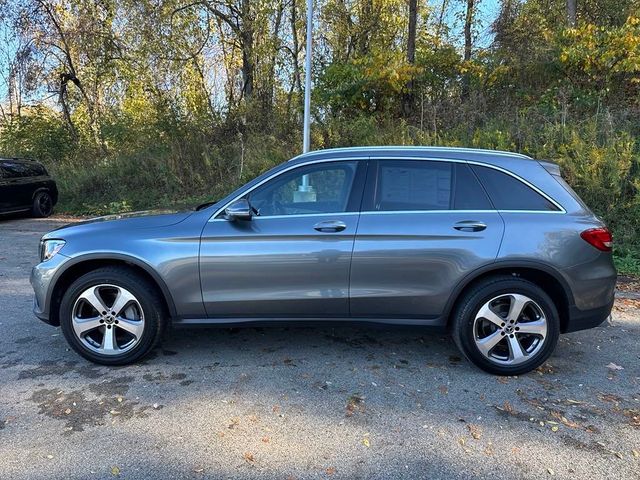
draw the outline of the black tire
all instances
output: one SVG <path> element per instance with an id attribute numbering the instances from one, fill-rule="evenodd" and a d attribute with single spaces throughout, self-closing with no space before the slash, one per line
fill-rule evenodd
<path id="1" fill-rule="evenodd" d="M 155 285 L 139 274 L 125 267 L 114 266 L 99 268 L 80 277 L 65 291 L 60 308 L 60 323 L 64 336 L 71 347 L 78 353 L 89 361 L 104 365 L 124 365 L 133 363 L 141 359 L 152 351 L 160 342 L 168 322 L 164 303 Z M 144 313 L 144 326 L 141 336 L 134 347 L 122 354 L 110 355 L 98 354 L 83 344 L 74 331 L 72 323 L 73 309 L 77 299 L 88 288 L 103 284 L 114 285 L 125 289 L 134 295 Z"/>
<path id="2" fill-rule="evenodd" d="M 50 194 L 46 191 L 39 191 L 34 197 L 32 208 L 31 212 L 33 217 L 42 218 L 48 217 L 52 214 L 53 210 L 53 199 Z"/>
<path id="3" fill-rule="evenodd" d="M 485 279 L 468 290 L 459 301 L 452 320 L 452 332 L 453 338 L 458 347 L 465 357 L 478 367 L 487 372 L 498 375 L 520 375 L 535 369 L 546 361 L 553 352 L 556 346 L 560 331 L 560 325 L 557 307 L 546 292 L 534 283 L 514 276 L 498 276 Z M 542 347 L 528 359 L 522 363 L 511 365 L 500 364 L 485 357 L 476 344 L 474 328 L 474 320 L 481 307 L 493 298 L 503 294 L 523 294 L 530 298 L 542 309 L 547 321 L 547 332 Z"/>

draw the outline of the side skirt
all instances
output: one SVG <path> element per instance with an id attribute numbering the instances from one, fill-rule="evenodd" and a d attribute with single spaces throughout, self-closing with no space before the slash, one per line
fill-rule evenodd
<path id="1" fill-rule="evenodd" d="M 352 326 L 423 327 L 429 330 L 442 333 L 446 332 L 446 319 L 440 317 L 427 319 L 403 318 L 328 318 L 319 317 L 307 318 L 234 318 L 228 317 L 224 318 L 181 318 L 173 319 L 172 323 L 173 327 L 218 327 L 222 328 L 237 327 L 268 326 L 285 326 L 294 327 L 303 326 L 322 327 L 329 326 L 333 327 L 337 326 L 346 327 Z"/>

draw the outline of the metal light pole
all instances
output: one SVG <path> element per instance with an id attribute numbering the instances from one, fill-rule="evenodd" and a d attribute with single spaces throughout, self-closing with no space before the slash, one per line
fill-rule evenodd
<path id="1" fill-rule="evenodd" d="M 310 118 L 311 84 L 311 71 L 312 49 L 313 10 L 313 0 L 307 0 L 307 16 L 306 37 L 305 86 L 304 109 L 303 145 L 303 153 L 309 152 L 310 147 Z"/>

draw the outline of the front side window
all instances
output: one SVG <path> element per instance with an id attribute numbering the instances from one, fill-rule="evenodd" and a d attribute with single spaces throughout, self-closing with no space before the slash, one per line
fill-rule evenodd
<path id="1" fill-rule="evenodd" d="M 347 211 L 349 199 L 357 168 L 357 162 L 328 162 L 322 164 L 300 167 L 280 175 L 257 188 L 248 195 L 248 200 L 257 211 L 259 216 L 319 214 L 326 213 L 335 213 Z"/>

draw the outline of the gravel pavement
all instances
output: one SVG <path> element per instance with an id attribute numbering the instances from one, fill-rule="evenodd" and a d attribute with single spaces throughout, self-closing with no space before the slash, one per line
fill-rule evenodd
<path id="1" fill-rule="evenodd" d="M 68 349 L 60 330 L 41 323 L 32 314 L 32 292 L 28 280 L 31 266 L 36 262 L 39 236 L 63 222 L 54 220 L 8 219 L 0 222 L 0 479 L 102 479 L 229 478 L 294 479 L 317 478 L 417 478 L 442 479 L 501 478 L 640 479 L 640 300 L 618 299 L 611 322 L 596 329 L 562 336 L 555 354 L 540 370 L 521 377 L 500 378 L 483 373 L 461 358 L 453 343 L 447 337 L 427 335 L 416 329 L 393 330 L 378 328 L 263 328 L 187 330 L 173 331 L 159 350 L 139 365 L 117 368 L 100 367 L 87 362 Z"/>

